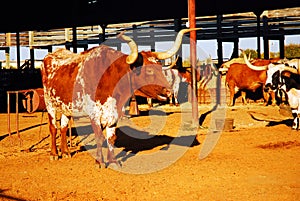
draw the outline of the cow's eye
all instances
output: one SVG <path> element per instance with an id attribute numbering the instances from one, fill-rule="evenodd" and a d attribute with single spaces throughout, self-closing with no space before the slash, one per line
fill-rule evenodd
<path id="1" fill-rule="evenodd" d="M 154 75 L 154 72 L 152 68 L 146 68 L 146 74 L 149 75 Z"/>

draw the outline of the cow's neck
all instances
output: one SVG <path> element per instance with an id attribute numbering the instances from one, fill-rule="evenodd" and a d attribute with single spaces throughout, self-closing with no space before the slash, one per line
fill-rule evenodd
<path id="1" fill-rule="evenodd" d="M 103 76 L 98 85 L 96 95 L 96 99 L 100 100 L 101 104 L 105 103 L 108 97 L 112 97 L 116 99 L 118 112 L 120 114 L 122 114 L 122 108 L 126 103 L 131 96 L 132 92 L 132 88 L 129 74 L 130 74 L 131 71 L 128 65 L 128 68 L 123 69 L 125 68 L 120 69 L 119 67 L 118 73 L 115 73 L 114 69 L 107 69 L 107 74 L 108 72 L 109 76 Z M 110 76 L 113 75 L 115 76 Z"/>

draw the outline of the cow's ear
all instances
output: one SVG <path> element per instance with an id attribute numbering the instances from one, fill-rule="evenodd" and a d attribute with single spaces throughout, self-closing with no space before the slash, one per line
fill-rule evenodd
<path id="1" fill-rule="evenodd" d="M 139 53 L 137 58 L 135 62 L 131 64 L 130 63 L 130 67 L 132 70 L 136 67 L 139 67 L 143 65 L 143 56 Z"/>
<path id="2" fill-rule="evenodd" d="M 141 67 L 137 67 L 131 66 L 131 69 L 137 76 L 141 74 Z"/>
<path id="3" fill-rule="evenodd" d="M 130 66 L 131 70 L 137 75 L 140 75 L 141 71 L 141 68 L 143 64 L 143 57 L 139 52 L 137 60 L 132 64 Z"/>

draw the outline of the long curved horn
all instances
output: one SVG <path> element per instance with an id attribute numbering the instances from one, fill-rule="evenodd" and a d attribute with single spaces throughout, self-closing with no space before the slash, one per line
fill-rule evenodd
<path id="1" fill-rule="evenodd" d="M 295 74 L 300 74 L 300 72 L 298 72 L 298 70 L 294 68 L 286 66 L 285 66 L 281 68 L 283 69 L 282 70 L 288 71 Z"/>
<path id="2" fill-rule="evenodd" d="M 138 57 L 138 48 L 136 44 L 133 39 L 132 39 L 128 36 L 124 35 L 124 32 L 126 31 L 122 31 L 117 37 L 121 40 L 126 42 L 130 48 L 131 52 L 128 56 L 127 55 L 126 62 L 127 64 L 131 64 L 135 62 Z"/>
<path id="3" fill-rule="evenodd" d="M 244 52 L 242 52 L 243 54 L 245 63 L 250 69 L 258 71 L 267 70 L 268 69 L 268 65 L 262 66 L 255 66 L 250 63 L 246 56 L 246 54 L 244 54 Z"/>
<path id="4" fill-rule="evenodd" d="M 165 59 L 172 57 L 179 49 L 182 42 L 183 35 L 188 32 L 201 29 L 202 28 L 191 28 L 189 29 L 183 29 L 179 31 L 176 38 L 173 47 L 168 50 L 164 52 L 152 52 L 157 55 L 156 56 L 157 58 L 162 60 Z"/>
<path id="5" fill-rule="evenodd" d="M 167 70 L 173 68 L 176 64 L 179 57 L 178 55 L 175 60 L 176 61 L 174 61 L 168 66 L 166 66 L 162 67 L 162 70 Z"/>

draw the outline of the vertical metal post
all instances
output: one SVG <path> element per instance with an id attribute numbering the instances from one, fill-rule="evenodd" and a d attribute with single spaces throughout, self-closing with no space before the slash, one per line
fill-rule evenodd
<path id="1" fill-rule="evenodd" d="M 222 15 L 217 15 L 217 43 L 218 47 L 217 51 L 218 61 L 218 67 L 219 65 L 220 67 L 223 62 L 223 57 L 222 40 L 222 22 L 221 24 L 222 19 Z"/>
<path id="2" fill-rule="evenodd" d="M 264 48 L 264 59 L 269 59 L 269 43 L 268 28 L 268 21 L 266 16 L 264 16 L 263 19 L 263 32 Z"/>
<path id="3" fill-rule="evenodd" d="M 16 92 L 16 123 L 17 135 L 20 140 L 19 127 L 19 120 L 18 107 L 19 107 L 18 102 L 18 92 Z"/>
<path id="4" fill-rule="evenodd" d="M 155 51 L 155 39 L 154 26 L 152 25 L 150 25 L 151 29 L 150 30 L 150 39 L 151 43 L 150 41 L 150 47 L 152 52 Z"/>
<path id="5" fill-rule="evenodd" d="M 239 44 L 238 29 L 238 25 L 237 21 L 235 21 L 233 22 L 234 28 L 234 45 L 233 52 L 232 54 L 234 58 L 238 58 L 239 56 L 239 47 L 238 42 Z"/>
<path id="6" fill-rule="evenodd" d="M 7 92 L 7 123 L 9 136 L 11 136 L 11 132 L 10 121 L 10 94 L 11 93 Z"/>
<path id="7" fill-rule="evenodd" d="M 77 29 L 78 28 L 74 27 L 72 29 L 73 40 L 72 41 L 73 52 L 76 53 L 77 53 Z"/>
<path id="8" fill-rule="evenodd" d="M 183 67 L 182 62 L 182 55 L 183 57 L 182 51 L 182 47 L 181 45 L 178 51 L 177 50 L 177 55 L 179 55 L 178 59 L 176 63 L 176 65 L 178 68 L 182 68 Z M 175 32 L 179 32 L 181 29 L 182 25 L 182 21 L 179 17 L 179 19 L 174 19 L 174 26 Z M 182 46 L 184 43 L 183 41 Z"/>
<path id="9" fill-rule="evenodd" d="M 198 120 L 198 107 L 197 94 L 196 71 L 196 31 L 191 31 L 190 34 L 190 58 L 191 62 L 192 80 L 192 92 L 191 96 L 192 106 L 192 121 L 193 126 L 195 126 L 199 125 Z M 196 24 L 195 5 L 195 0 L 188 0 L 188 16 L 190 28 L 196 28 Z"/>
<path id="10" fill-rule="evenodd" d="M 35 67 L 35 61 L 34 52 L 34 48 L 32 47 L 30 47 L 30 58 L 31 64 L 30 62 L 30 66 L 33 70 Z"/>
<path id="11" fill-rule="evenodd" d="M 20 35 L 18 31 L 16 34 L 16 41 L 17 55 L 17 69 L 20 69 L 20 65 L 21 67 L 20 62 Z"/>
<path id="12" fill-rule="evenodd" d="M 261 59 L 259 58 L 261 58 L 261 53 L 260 42 L 260 38 L 261 34 L 260 31 L 261 33 L 260 26 L 260 18 L 261 12 L 256 12 L 255 15 L 256 13 L 257 21 L 257 58 Z"/>
<path id="13" fill-rule="evenodd" d="M 222 35 L 222 20 L 223 16 L 221 15 L 217 15 L 217 39 L 218 47 L 217 51 L 218 59 L 218 67 L 220 67 L 223 62 L 223 56 Z M 221 104 L 221 95 L 220 97 L 221 91 L 221 78 L 222 77 L 218 76 L 216 82 L 216 102 L 218 105 Z"/>
<path id="14" fill-rule="evenodd" d="M 279 50 L 280 54 L 280 59 L 284 59 L 285 52 L 284 47 L 284 41 L 285 35 L 284 37 L 284 32 L 283 28 L 279 28 L 279 30 L 281 34 L 281 36 L 279 38 L 279 46 L 280 52 Z"/>
<path id="15" fill-rule="evenodd" d="M 102 34 L 99 34 L 99 44 L 103 43 L 105 40 L 106 36 L 105 32 L 106 30 L 107 24 L 101 24 L 100 26 L 102 30 Z"/>

